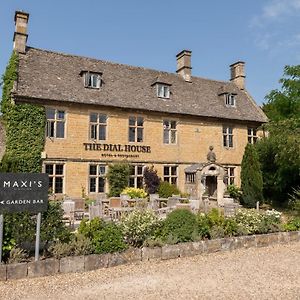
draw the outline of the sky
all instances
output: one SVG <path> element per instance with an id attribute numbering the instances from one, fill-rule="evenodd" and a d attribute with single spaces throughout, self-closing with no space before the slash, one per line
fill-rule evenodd
<path id="1" fill-rule="evenodd" d="M 22 10 L 30 14 L 28 29 L 28 45 L 33 47 L 89 57 L 169 72 L 176 72 L 176 54 L 185 49 L 192 50 L 192 75 L 217 80 L 230 80 L 229 65 L 239 60 L 246 61 L 246 88 L 258 104 L 266 103 L 265 96 L 273 89 L 280 89 L 279 79 L 283 76 L 284 65 L 300 65 L 300 0 L 191 0 L 187 1 L 171 0 L 151 0 L 147 1 L 135 0 L 84 0 L 0 0 L 0 73 L 3 74 L 12 51 L 14 26 L 14 11 Z"/>

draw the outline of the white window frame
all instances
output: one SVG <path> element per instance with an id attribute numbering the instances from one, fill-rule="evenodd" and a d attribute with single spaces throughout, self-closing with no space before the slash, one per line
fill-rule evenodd
<path id="1" fill-rule="evenodd" d="M 171 120 L 167 119 L 169 120 L 163 120 L 163 144 L 177 144 L 177 126 L 178 124 L 176 120 Z M 172 138 L 174 137 L 174 139 L 172 142 Z M 167 136 L 167 140 L 165 139 Z M 172 125 L 176 124 L 175 125 L 175 126 Z"/>
<path id="2" fill-rule="evenodd" d="M 248 143 L 253 144 L 255 144 L 256 143 L 258 138 L 257 133 L 257 129 L 253 127 L 248 127 L 247 130 L 248 139 Z"/>
<path id="3" fill-rule="evenodd" d="M 139 188 L 143 188 L 143 180 L 144 170 L 145 166 L 141 164 L 137 164 L 135 165 L 131 165 L 130 168 L 132 168 L 133 172 L 130 174 L 129 178 L 129 185 L 130 187 Z M 141 181 L 141 185 L 138 184 L 139 181 Z"/>
<path id="4" fill-rule="evenodd" d="M 107 126 L 108 118 L 107 114 L 103 113 L 91 112 L 89 114 L 89 138 L 92 140 L 96 140 L 103 141 L 107 140 Z M 99 137 L 100 132 L 100 128 L 104 128 L 105 130 L 105 137 L 104 139 L 100 139 L 100 135 Z M 97 115 L 97 122 L 91 121 L 91 116 L 92 114 Z M 105 122 L 101 122 L 100 120 L 101 118 L 99 117 L 103 117 L 105 118 Z"/>
<path id="5" fill-rule="evenodd" d="M 232 166 L 226 166 L 225 169 L 225 171 L 227 175 L 227 180 L 226 184 L 227 186 L 230 185 L 234 185 L 235 183 L 235 176 L 236 178 L 235 171 L 236 167 Z"/>
<path id="6" fill-rule="evenodd" d="M 104 164 L 89 164 L 88 175 L 88 191 L 90 194 L 101 193 L 105 193 L 106 191 L 106 182 L 107 166 Z M 100 178 L 104 180 L 103 191 L 99 191 L 99 180 Z M 95 191 L 91 191 L 91 178 L 95 179 Z M 92 166 L 96 167 L 96 174 L 91 174 L 90 169 Z M 102 171 L 104 167 L 104 172 L 102 172 Z"/>
<path id="7" fill-rule="evenodd" d="M 84 75 L 84 79 L 85 87 L 96 89 L 99 89 L 101 86 L 102 81 L 101 79 L 101 75 L 96 73 L 90 72 L 86 72 Z"/>
<path id="8" fill-rule="evenodd" d="M 65 181 L 65 164 L 63 163 L 57 163 L 47 162 L 45 163 L 44 164 L 44 173 L 48 174 L 49 175 L 49 179 L 51 178 L 52 178 L 52 186 L 50 187 L 49 185 L 49 190 L 51 187 L 52 193 L 55 194 L 62 194 L 64 193 Z M 61 178 L 62 180 L 62 190 L 61 192 L 57 192 L 56 189 L 56 180 L 57 178 Z M 56 170 L 56 166 L 58 165 L 62 165 L 63 170 L 62 174 L 57 174 Z M 47 170 L 47 164 L 48 166 L 52 165 L 53 169 L 53 173 L 51 174 L 46 172 Z M 49 180 L 49 184 L 50 184 L 50 180 Z"/>
<path id="9" fill-rule="evenodd" d="M 165 181 L 169 182 L 169 183 L 177 186 L 178 184 L 178 166 L 176 165 L 164 165 L 163 168 L 163 181 Z M 172 168 L 174 171 L 174 167 L 176 171 L 176 174 L 172 174 Z M 165 170 L 168 169 L 168 173 L 170 174 L 165 174 Z M 175 184 L 174 182 L 175 180 Z"/>
<path id="10" fill-rule="evenodd" d="M 233 148 L 234 146 L 233 137 L 234 139 L 234 128 L 231 126 L 223 126 L 222 132 L 223 142 L 223 146 L 227 148 Z"/>
<path id="11" fill-rule="evenodd" d="M 48 107 L 46 107 L 46 114 L 47 118 L 46 129 L 46 137 L 50 138 L 63 139 L 65 138 L 66 134 L 66 114 L 65 110 L 61 109 L 57 109 Z M 59 124 L 63 124 L 63 137 L 58 137 L 57 135 L 58 131 L 57 128 Z M 54 111 L 54 118 L 48 118 L 47 113 L 47 111 L 51 111 L 49 110 Z M 58 114 L 63 113 L 64 118 L 60 118 Z M 52 133 L 53 130 L 53 135 Z"/>
<path id="12" fill-rule="evenodd" d="M 144 142 L 144 117 L 140 116 L 131 115 L 128 119 L 128 141 L 131 143 L 140 143 Z M 134 129 L 134 140 L 131 140 L 131 129 Z M 131 118 L 134 119 L 134 124 L 130 124 L 130 120 Z M 139 132 L 141 132 L 142 138 L 140 139 L 139 140 L 138 133 Z M 142 120 L 142 125 L 139 125 L 138 119 Z"/>
<path id="13" fill-rule="evenodd" d="M 162 98 L 169 99 L 170 97 L 170 87 L 169 85 L 161 84 L 157 84 L 157 97 Z"/>
<path id="14" fill-rule="evenodd" d="M 231 93 L 227 93 L 226 95 L 225 93 L 225 105 L 229 107 L 235 107 L 236 105 L 236 95 Z"/>

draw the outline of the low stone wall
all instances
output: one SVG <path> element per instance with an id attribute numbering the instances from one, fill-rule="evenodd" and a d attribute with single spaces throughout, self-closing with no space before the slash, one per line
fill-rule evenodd
<path id="1" fill-rule="evenodd" d="M 67 257 L 59 259 L 51 258 L 35 262 L 14 264 L 0 265 L 0 280 L 4 281 L 6 280 L 47 276 L 62 273 L 82 272 L 111 267 L 129 263 L 141 261 L 162 260 L 206 254 L 225 251 L 230 251 L 242 248 L 259 247 L 263 247 L 276 244 L 284 244 L 292 242 L 300 242 L 300 231 L 298 232 L 285 232 L 257 235 L 235 237 L 184 243 L 173 245 L 166 245 L 162 247 L 157 247 L 151 248 L 147 247 L 141 248 L 132 248 L 120 253 L 109 254 Z"/>

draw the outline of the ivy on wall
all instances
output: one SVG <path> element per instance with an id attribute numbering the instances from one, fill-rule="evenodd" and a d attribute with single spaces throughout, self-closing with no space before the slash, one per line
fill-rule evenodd
<path id="1" fill-rule="evenodd" d="M 5 172 L 41 172 L 41 153 L 44 149 L 45 133 L 45 124 L 46 120 L 44 107 L 37 106 L 32 104 L 15 104 L 12 100 L 12 91 L 14 83 L 17 79 L 18 73 L 18 54 L 13 52 L 5 72 L 2 78 L 3 82 L 3 90 L 1 106 L 2 116 L 6 134 L 6 146 L 5 153 L 0 164 L 0 171 Z"/>

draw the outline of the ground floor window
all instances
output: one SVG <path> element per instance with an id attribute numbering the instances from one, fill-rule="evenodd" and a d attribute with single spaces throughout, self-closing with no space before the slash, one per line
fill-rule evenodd
<path id="1" fill-rule="evenodd" d="M 105 193 L 105 185 L 106 179 L 105 181 L 106 170 L 106 166 L 102 164 L 96 165 L 97 164 L 93 165 L 90 165 L 89 168 L 89 192 L 92 193 Z"/>
<path id="2" fill-rule="evenodd" d="M 186 183 L 195 183 L 195 179 L 196 175 L 195 173 L 186 173 L 185 175 L 185 179 Z"/>
<path id="3" fill-rule="evenodd" d="M 129 185 L 130 187 L 139 188 L 143 188 L 143 172 L 144 166 L 142 165 L 132 165 L 131 164 L 130 169 Z"/>
<path id="4" fill-rule="evenodd" d="M 231 185 L 235 184 L 235 167 L 225 167 L 226 174 L 227 176 L 226 183 L 227 185 Z"/>
<path id="5" fill-rule="evenodd" d="M 164 181 L 166 181 L 172 184 L 177 185 L 178 174 L 177 170 L 177 166 L 164 166 L 164 170 L 163 175 Z"/>
<path id="6" fill-rule="evenodd" d="M 48 163 L 46 164 L 45 165 L 45 174 L 46 172 L 49 176 L 49 189 L 53 194 L 63 193 L 64 185 L 64 164 L 52 163 Z"/>

